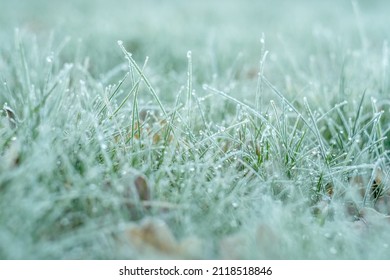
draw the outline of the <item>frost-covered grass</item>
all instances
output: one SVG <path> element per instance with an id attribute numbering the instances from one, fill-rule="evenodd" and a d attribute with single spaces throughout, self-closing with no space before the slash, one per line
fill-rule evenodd
<path id="1" fill-rule="evenodd" d="M 218 258 L 327 259 L 390 259 L 390 162 L 389 153 L 390 111 L 388 2 L 384 1 L 234 1 L 61 1 L 3 1 L 0 16 L 0 104 L 2 109 L 0 127 L 0 259 L 17 259 Z"/>

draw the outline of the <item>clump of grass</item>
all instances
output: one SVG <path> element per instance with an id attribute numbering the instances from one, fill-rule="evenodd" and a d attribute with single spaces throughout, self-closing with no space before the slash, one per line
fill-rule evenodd
<path id="1" fill-rule="evenodd" d="M 103 54 L 96 55 L 81 43 L 75 52 L 72 38 L 58 42 L 54 35 L 47 41 L 18 31 L 14 41 L 0 48 L 1 105 L 0 142 L 0 259 L 41 258 L 137 258 L 150 257 L 143 248 L 149 248 L 155 257 L 329 259 L 389 258 L 389 198 L 388 111 L 388 56 L 386 43 L 381 50 L 369 49 L 370 40 L 361 29 L 359 35 L 365 46 L 345 51 L 330 30 L 319 29 L 314 33 L 313 44 L 299 51 L 312 52 L 311 59 L 292 55 L 282 56 L 271 48 L 267 51 L 263 34 L 258 55 L 237 55 L 235 51 L 217 46 L 200 48 L 198 43 L 191 41 L 193 51 L 165 55 L 165 41 L 150 48 L 153 56 L 144 58 L 139 54 L 147 44 L 141 39 L 124 39 L 116 47 L 114 41 Z M 172 246 L 160 248 L 165 235 Z M 154 231 L 145 237 L 139 236 L 150 228 Z M 158 235 L 159 225 L 165 234 Z M 98 42 L 91 39 L 86 45 Z"/>

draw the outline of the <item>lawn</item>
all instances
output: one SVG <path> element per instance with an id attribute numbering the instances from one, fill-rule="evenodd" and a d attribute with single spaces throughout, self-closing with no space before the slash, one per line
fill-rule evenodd
<path id="1" fill-rule="evenodd" d="M 146 0 L 88 1 L 0 0 L 0 259 L 389 259 L 390 251 L 390 72 L 388 1 L 231 0 L 169 1 Z"/>

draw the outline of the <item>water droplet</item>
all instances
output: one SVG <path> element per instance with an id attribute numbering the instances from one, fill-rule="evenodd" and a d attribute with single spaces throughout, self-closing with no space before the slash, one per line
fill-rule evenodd
<path id="1" fill-rule="evenodd" d="M 230 226 L 235 228 L 239 225 L 238 224 L 236 220 L 232 220 L 230 223 Z"/>
<path id="2" fill-rule="evenodd" d="M 123 41 L 122 40 L 118 40 L 117 42 L 119 46 L 123 46 Z"/>
<path id="3" fill-rule="evenodd" d="M 70 222 L 68 218 L 65 218 L 61 219 L 61 223 L 60 221 L 61 225 L 65 226 L 67 226 L 71 223 Z"/>
<path id="4" fill-rule="evenodd" d="M 265 38 L 264 33 L 263 33 L 260 39 L 260 42 L 263 46 L 265 43 Z"/>
<path id="5" fill-rule="evenodd" d="M 191 50 L 190 52 L 189 50 L 187 53 L 187 58 L 191 58 L 192 54 Z"/>
<path id="6" fill-rule="evenodd" d="M 336 248 L 332 247 L 330 249 L 330 253 L 335 255 L 336 253 L 337 255 L 337 251 L 338 252 Z"/>

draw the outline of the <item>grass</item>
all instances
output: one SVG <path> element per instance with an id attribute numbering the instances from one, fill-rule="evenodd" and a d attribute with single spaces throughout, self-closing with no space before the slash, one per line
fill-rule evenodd
<path id="1" fill-rule="evenodd" d="M 205 1 L 190 3 L 182 1 L 118 1 L 114 4 L 103 1 L 71 1 L 63 2 L 29 1 L 3 1 L 1 15 L 0 77 L 2 84 L 0 91 L 1 118 L 0 133 L 0 259 L 128 259 L 158 258 L 323 259 L 386 259 L 390 257 L 389 239 L 390 217 L 389 141 L 390 125 L 388 22 L 385 1 L 330 1 L 319 3 L 301 0 L 290 3 L 286 1 Z"/>

